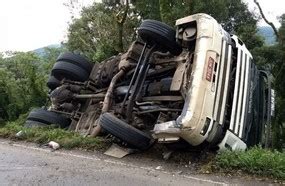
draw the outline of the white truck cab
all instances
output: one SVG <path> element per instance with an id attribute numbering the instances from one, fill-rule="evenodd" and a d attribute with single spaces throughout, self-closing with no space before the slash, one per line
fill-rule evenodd
<path id="1" fill-rule="evenodd" d="M 264 96 L 258 100 L 254 101 L 256 94 L 269 94 L 270 87 L 265 88 L 267 85 L 260 79 L 268 77 L 262 76 L 253 62 L 252 56 L 244 44 L 237 36 L 228 34 L 215 19 L 208 15 L 204 14 L 196 14 L 176 20 L 177 33 L 176 38 L 186 50 L 191 47 L 193 48 L 193 60 L 189 72 L 185 71 L 183 82 L 186 82 L 184 88 L 188 82 L 189 87 L 182 90 L 185 101 L 184 107 L 180 116 L 174 121 L 164 123 L 156 124 L 154 128 L 154 135 L 158 138 L 160 142 L 166 142 L 177 137 L 184 139 L 193 146 L 197 146 L 205 142 L 212 143 L 219 146 L 222 149 L 229 148 L 233 150 L 240 149 L 246 149 L 247 145 L 252 145 L 260 142 L 262 129 L 265 124 L 264 120 L 255 121 L 256 112 L 259 112 L 256 104 L 259 104 L 261 99 L 266 103 L 270 96 Z M 257 139 L 254 139 L 254 142 L 250 142 L 250 135 L 253 135 L 254 130 Z M 261 111 L 264 113 L 271 108 L 266 108 Z M 264 88 L 260 89 L 261 83 Z"/>

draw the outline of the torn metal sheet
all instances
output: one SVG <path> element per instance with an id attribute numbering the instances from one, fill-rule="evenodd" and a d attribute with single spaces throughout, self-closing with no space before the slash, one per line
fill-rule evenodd
<path id="1" fill-rule="evenodd" d="M 118 158 L 122 158 L 129 154 L 133 153 L 134 151 L 134 149 L 120 147 L 120 146 L 116 144 L 112 144 L 112 146 L 103 154 L 110 156 Z"/>

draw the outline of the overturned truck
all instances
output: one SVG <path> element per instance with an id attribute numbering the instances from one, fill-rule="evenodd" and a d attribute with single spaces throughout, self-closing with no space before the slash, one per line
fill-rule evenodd
<path id="1" fill-rule="evenodd" d="M 51 104 L 48 109 L 40 109 L 34 110 L 28 115 L 26 127 L 56 124 L 64 128 L 68 128 L 87 136 L 93 136 L 109 134 L 118 142 L 123 145 L 142 150 L 149 148 L 154 142 L 172 144 L 186 143 L 193 147 L 218 147 L 222 149 L 243 149 L 256 144 L 265 144 L 269 134 L 271 114 L 271 92 L 270 81 L 267 73 L 258 69 L 254 63 L 252 56 L 244 44 L 237 36 L 228 34 L 213 18 L 205 14 L 197 14 L 176 20 L 176 30 L 165 24 L 154 20 L 144 20 L 138 29 L 138 38 L 131 45 L 126 53 L 115 56 L 95 64 L 89 62 L 81 56 L 71 53 L 64 53 L 59 56 L 51 72 L 50 78 L 47 84 L 50 89 L 49 96 Z"/>

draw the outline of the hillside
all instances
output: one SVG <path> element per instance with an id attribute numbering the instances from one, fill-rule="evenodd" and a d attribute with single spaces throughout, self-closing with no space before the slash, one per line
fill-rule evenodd
<path id="1" fill-rule="evenodd" d="M 34 53 L 41 57 L 43 57 L 46 53 L 45 48 L 59 48 L 63 45 L 59 44 L 53 44 L 43 47 L 33 50 Z"/>
<path id="2" fill-rule="evenodd" d="M 274 32 L 272 28 L 269 26 L 261 26 L 263 27 L 259 27 L 258 30 L 258 34 L 262 36 L 265 40 L 265 44 L 268 45 L 272 45 L 276 43 L 275 38 Z"/>

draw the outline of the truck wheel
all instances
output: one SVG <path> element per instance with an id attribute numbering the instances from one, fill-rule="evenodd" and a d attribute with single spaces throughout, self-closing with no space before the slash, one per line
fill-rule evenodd
<path id="1" fill-rule="evenodd" d="M 36 109 L 31 111 L 27 118 L 27 120 L 34 121 L 48 125 L 55 124 L 62 128 L 64 128 L 70 125 L 71 122 L 70 119 L 63 116 L 57 113 L 53 112 L 40 108 L 41 109 Z"/>
<path id="2" fill-rule="evenodd" d="M 166 24 L 155 20 L 144 20 L 138 29 L 138 33 L 141 38 L 147 43 L 151 43 L 155 42 L 157 44 L 161 45 L 162 49 L 169 51 L 170 53 L 174 55 L 178 55 L 182 52 L 182 48 L 176 41 L 176 32 L 173 28 Z"/>
<path id="3" fill-rule="evenodd" d="M 115 117 L 113 114 L 109 113 L 104 113 L 100 118 L 100 124 L 103 129 L 114 136 L 125 142 L 132 147 L 135 148 L 142 150 L 145 150 L 150 147 L 153 142 L 153 139 L 145 133 L 131 126 L 125 122 Z"/>
<path id="4" fill-rule="evenodd" d="M 68 62 L 73 64 L 79 66 L 85 70 L 89 73 L 90 73 L 93 67 L 93 64 L 88 61 L 87 59 L 80 55 L 72 53 L 73 52 L 66 52 L 61 54 L 60 54 L 56 61 L 57 62 Z"/>
<path id="5" fill-rule="evenodd" d="M 50 90 L 54 90 L 56 88 L 60 85 L 60 81 L 53 76 L 49 76 L 49 78 L 47 82 L 47 86 Z"/>
<path id="6" fill-rule="evenodd" d="M 214 122 L 214 123 L 211 130 L 210 131 L 206 140 L 209 142 L 209 148 L 213 149 L 217 147 L 220 142 L 222 141 L 225 134 L 222 127 L 218 122 Z"/>
<path id="7" fill-rule="evenodd" d="M 86 81 L 89 77 L 89 73 L 87 71 L 80 67 L 74 64 L 68 62 L 64 62 L 60 61 L 55 63 L 52 69 L 51 74 L 59 80 L 63 79 L 64 78 L 74 81 L 78 81 L 82 82 Z"/>

